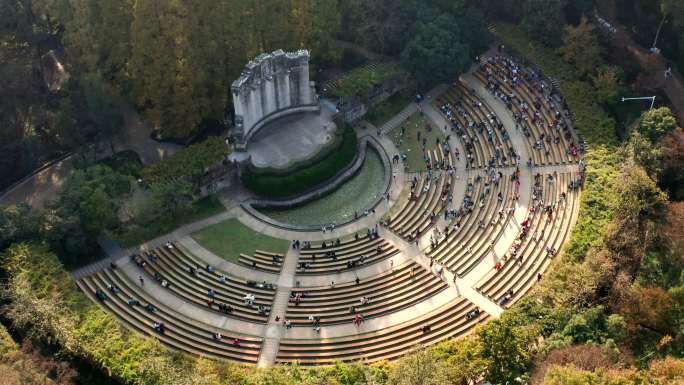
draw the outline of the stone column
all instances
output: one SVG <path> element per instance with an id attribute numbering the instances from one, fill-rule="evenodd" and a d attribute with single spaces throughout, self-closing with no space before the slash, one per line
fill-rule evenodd
<path id="1" fill-rule="evenodd" d="M 300 59 L 299 74 L 299 98 L 300 104 L 311 104 L 314 102 L 309 80 L 309 67 L 308 60 Z"/>

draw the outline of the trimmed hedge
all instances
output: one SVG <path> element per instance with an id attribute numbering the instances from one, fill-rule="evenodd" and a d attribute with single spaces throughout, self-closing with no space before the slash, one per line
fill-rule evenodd
<path id="1" fill-rule="evenodd" d="M 358 150 L 358 143 L 356 134 L 351 127 L 345 126 L 343 133 L 343 138 L 338 149 L 334 150 L 326 157 L 317 163 L 288 175 L 273 175 L 252 173 L 248 171 L 242 174 L 242 184 L 261 197 L 278 199 L 290 197 L 300 194 L 331 179 L 341 170 L 348 166 L 356 157 Z"/>
<path id="2" fill-rule="evenodd" d="M 175 179 L 187 177 L 194 179 L 198 178 L 204 173 L 205 169 L 219 162 L 231 152 L 221 137 L 211 137 L 204 141 L 192 145 L 177 152 L 167 159 L 143 169 L 142 175 L 146 182 L 152 184 L 171 179 Z"/>

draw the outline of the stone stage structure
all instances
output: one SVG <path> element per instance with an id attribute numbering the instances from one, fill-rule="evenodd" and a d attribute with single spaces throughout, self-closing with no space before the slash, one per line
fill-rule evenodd
<path id="1" fill-rule="evenodd" d="M 240 77 L 234 81 L 231 88 L 235 113 L 235 128 L 233 133 L 236 139 L 238 151 L 246 149 L 246 145 L 250 138 L 265 125 L 279 118 L 295 113 L 320 111 L 320 107 L 313 83 L 309 80 L 309 60 L 310 56 L 308 50 L 301 50 L 294 52 L 285 52 L 281 50 L 277 50 L 269 54 L 263 53 L 246 65 Z"/>

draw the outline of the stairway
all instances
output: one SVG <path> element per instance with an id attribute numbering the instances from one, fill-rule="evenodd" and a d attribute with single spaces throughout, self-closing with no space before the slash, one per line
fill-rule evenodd
<path id="1" fill-rule="evenodd" d="M 381 126 L 380 129 L 383 134 L 386 134 L 392 130 L 397 127 L 405 121 L 413 114 L 418 111 L 415 103 L 412 103 L 406 107 L 398 114 L 393 117 L 388 121 Z"/>

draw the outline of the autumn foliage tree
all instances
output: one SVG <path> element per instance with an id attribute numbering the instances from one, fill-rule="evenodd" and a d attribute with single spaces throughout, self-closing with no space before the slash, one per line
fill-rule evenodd
<path id="1" fill-rule="evenodd" d="M 660 143 L 660 147 L 662 155 L 662 176 L 660 180 L 660 185 L 669 192 L 672 200 L 684 200 L 684 165 L 684 131 L 681 129 L 676 129 L 664 136 Z"/>
<path id="2" fill-rule="evenodd" d="M 559 49 L 565 61 L 574 64 L 577 69 L 584 75 L 589 75 L 594 74 L 601 65 L 603 61 L 602 56 L 602 49 L 593 25 L 589 23 L 586 17 L 582 17 L 580 24 L 576 26 L 567 25 L 563 38 L 563 44 Z"/>

